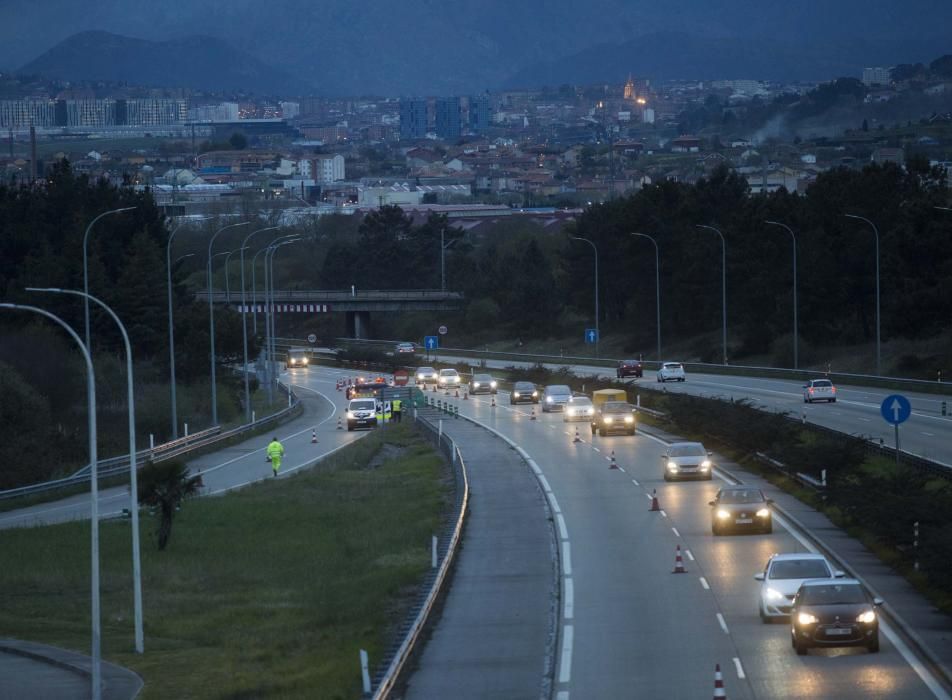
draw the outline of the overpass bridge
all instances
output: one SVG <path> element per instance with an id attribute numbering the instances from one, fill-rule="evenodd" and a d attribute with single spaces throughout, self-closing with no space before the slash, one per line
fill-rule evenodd
<path id="1" fill-rule="evenodd" d="M 304 314 L 345 313 L 347 317 L 347 333 L 349 337 L 361 339 L 370 337 L 370 313 L 375 312 L 395 313 L 413 311 L 452 311 L 460 308 L 463 301 L 463 293 L 437 290 L 274 290 L 272 309 L 275 314 Z M 242 305 L 240 292 L 230 291 L 212 291 L 211 296 L 212 303 L 232 306 L 240 313 L 264 313 L 267 308 L 260 295 L 253 297 L 246 291 L 246 304 Z M 210 299 L 207 289 L 195 293 L 196 300 L 205 303 Z"/>

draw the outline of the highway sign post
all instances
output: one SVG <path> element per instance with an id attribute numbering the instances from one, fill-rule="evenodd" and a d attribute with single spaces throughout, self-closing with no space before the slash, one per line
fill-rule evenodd
<path id="1" fill-rule="evenodd" d="M 584 336 L 586 344 L 597 344 L 599 339 L 598 329 L 592 328 L 587 328 L 585 332 Z"/>
<path id="2" fill-rule="evenodd" d="M 908 399 L 902 395 L 894 394 L 886 397 L 883 401 L 880 408 L 881 414 L 886 422 L 894 426 L 896 460 L 898 466 L 900 445 L 899 440 L 899 425 L 908 420 L 911 415 L 911 405 Z"/>
<path id="3" fill-rule="evenodd" d="M 441 325 L 438 329 L 438 333 L 441 335 L 446 335 L 448 331 L 448 329 L 445 325 Z"/>
<path id="4" fill-rule="evenodd" d="M 429 355 L 430 351 L 438 349 L 439 345 L 439 340 L 438 336 L 432 335 L 434 336 L 424 336 L 424 346 L 426 350 L 427 354 L 427 361 L 429 361 Z"/>
<path id="5" fill-rule="evenodd" d="M 316 343 L 317 339 L 317 335 L 312 333 L 307 336 L 307 339 L 308 343 L 312 344 Z"/>

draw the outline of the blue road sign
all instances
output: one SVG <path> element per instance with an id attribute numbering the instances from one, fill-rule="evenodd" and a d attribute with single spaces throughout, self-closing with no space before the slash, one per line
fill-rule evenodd
<path id="1" fill-rule="evenodd" d="M 901 395 L 889 395 L 883 401 L 881 405 L 881 413 L 885 421 L 890 424 L 897 426 L 909 419 L 911 412 L 911 405 L 908 399 Z"/>
<path id="2" fill-rule="evenodd" d="M 438 349 L 438 336 L 425 336 L 424 341 L 425 348 L 428 350 Z"/>
<path id="3" fill-rule="evenodd" d="M 598 334 L 598 330 L 590 328 L 585 330 L 585 342 L 589 344 L 597 343 L 599 339 Z"/>

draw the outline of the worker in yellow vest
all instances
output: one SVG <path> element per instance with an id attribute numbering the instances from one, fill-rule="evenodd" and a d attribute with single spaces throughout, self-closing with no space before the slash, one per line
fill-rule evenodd
<path id="1" fill-rule="evenodd" d="M 276 435 L 267 447 L 267 454 L 272 466 L 273 476 L 277 477 L 281 464 L 282 458 L 285 452 L 284 446 L 279 442 Z"/>

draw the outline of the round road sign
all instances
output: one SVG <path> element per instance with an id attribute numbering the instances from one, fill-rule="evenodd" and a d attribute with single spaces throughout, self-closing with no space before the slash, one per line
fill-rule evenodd
<path id="1" fill-rule="evenodd" d="M 446 326 L 445 325 L 441 325 L 438 329 L 438 334 L 443 335 L 447 334 L 448 330 Z"/>
<path id="2" fill-rule="evenodd" d="M 307 336 L 307 341 L 311 344 L 312 344 L 316 343 L 317 339 L 316 335 L 312 333 Z"/>

